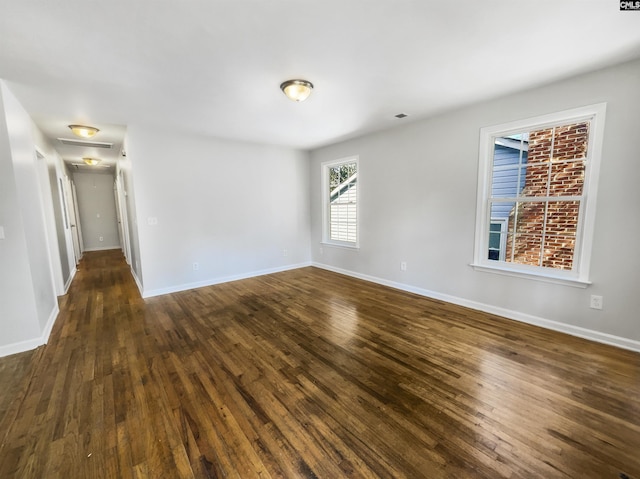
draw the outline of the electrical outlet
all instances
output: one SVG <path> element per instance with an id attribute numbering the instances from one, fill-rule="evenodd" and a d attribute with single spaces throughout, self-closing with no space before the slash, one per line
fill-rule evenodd
<path id="1" fill-rule="evenodd" d="M 195 262 L 193 264 L 193 270 L 195 271 L 199 270 L 199 263 Z"/>
<path id="2" fill-rule="evenodd" d="M 401 271 L 406 271 L 407 269 L 407 263 L 403 261 L 403 262 L 400 263 L 400 267 Z"/>
<path id="3" fill-rule="evenodd" d="M 599 295 L 591 295 L 590 298 L 590 308 L 600 310 L 604 309 L 603 308 L 603 297 Z"/>
<path id="4" fill-rule="evenodd" d="M 103 242 L 103 236 L 100 236 L 99 239 L 100 242 Z"/>
<path id="5" fill-rule="evenodd" d="M 288 251 L 287 249 L 283 249 L 283 257 L 287 257 L 288 255 Z"/>
<path id="6" fill-rule="evenodd" d="M 321 246 L 319 249 L 319 254 L 322 255 L 323 255 L 323 249 Z"/>

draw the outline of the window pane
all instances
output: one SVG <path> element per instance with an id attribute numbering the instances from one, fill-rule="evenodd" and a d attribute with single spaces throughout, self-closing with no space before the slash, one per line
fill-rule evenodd
<path id="1" fill-rule="evenodd" d="M 489 242 L 489 249 L 495 249 L 499 250 L 500 248 L 501 236 L 500 232 L 492 232 L 490 233 Z"/>
<path id="2" fill-rule="evenodd" d="M 544 224 L 545 202 L 519 202 L 510 215 L 508 227 L 509 234 L 505 260 L 509 262 L 513 262 L 522 264 L 539 265 L 540 261 L 542 239 Z"/>
<path id="3" fill-rule="evenodd" d="M 357 219 L 356 215 L 357 209 L 357 165 L 355 162 L 329 167 L 329 238 L 333 240 L 351 242 L 355 243 L 357 238 Z"/>
<path id="4" fill-rule="evenodd" d="M 545 202 L 519 202 L 509 218 L 508 232 L 522 234 L 542 234 L 544 225 Z"/>
<path id="5" fill-rule="evenodd" d="M 572 268 L 576 236 L 549 235 L 545 237 L 543 260 L 542 266 L 566 270 Z"/>
<path id="6" fill-rule="evenodd" d="M 507 221 L 512 212 L 515 202 L 492 202 L 490 211 L 491 227 L 492 232 L 494 226 L 498 222 L 495 220 L 502 220 Z M 499 224 L 496 226 L 500 226 Z"/>
<path id="7" fill-rule="evenodd" d="M 546 215 L 546 235 L 563 235 L 575 237 L 577 233 L 579 210 L 579 201 L 574 201 L 560 202 L 552 201 L 548 203 Z"/>
<path id="8" fill-rule="evenodd" d="M 525 142 L 513 140 L 507 137 L 499 137 L 494 140 L 494 154 L 493 167 L 496 168 L 510 166 L 516 166 L 521 163 L 526 163 L 527 151 L 527 143 Z"/>
<path id="9" fill-rule="evenodd" d="M 329 186 L 329 190 L 331 191 L 337 187 L 340 183 L 340 172 L 339 167 L 330 167 L 329 170 L 329 179 L 330 177 Z"/>
<path id="10" fill-rule="evenodd" d="M 552 161 L 561 161 L 565 160 L 586 158 L 588 145 L 589 121 L 579 123 L 555 127 L 554 141 Z"/>
<path id="11" fill-rule="evenodd" d="M 503 137 L 494 138 L 492 197 L 515 197 L 524 184 L 524 175 L 518 176 L 518 166 L 527 163 L 527 153 L 528 145 L 526 139 L 529 136 L 525 133 Z"/>
<path id="12" fill-rule="evenodd" d="M 542 240 L 542 235 L 524 234 L 507 234 L 507 243 L 505 261 L 514 263 L 538 266 L 540 265 Z"/>
<path id="13" fill-rule="evenodd" d="M 578 196 L 582 195 L 584 182 L 585 164 L 585 160 L 578 160 L 569 162 L 553 163 L 551 169 L 551 174 L 549 192 L 549 196 Z"/>
<path id="14" fill-rule="evenodd" d="M 497 198 L 514 198 L 518 195 L 521 188 L 517 188 L 520 183 L 521 187 L 524 181 L 525 170 L 523 169 L 520 178 L 518 175 L 518 168 L 516 165 L 515 167 L 497 170 L 493 172 L 492 191 L 492 197 Z"/>
<path id="15" fill-rule="evenodd" d="M 528 155 L 528 162 L 531 163 L 548 162 L 551 156 L 551 151 L 553 135 L 553 128 L 547 128 L 545 129 L 537 130 L 529 132 Z"/>
<path id="16" fill-rule="evenodd" d="M 549 167 L 549 163 L 539 163 L 535 164 L 531 164 L 524 168 L 523 168 L 521 173 L 524 177 L 522 180 L 523 185 L 520 196 L 529 197 L 533 197 L 548 196 Z"/>

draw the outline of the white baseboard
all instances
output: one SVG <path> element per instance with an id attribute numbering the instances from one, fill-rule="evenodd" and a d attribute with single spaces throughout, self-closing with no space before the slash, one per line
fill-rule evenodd
<path id="1" fill-rule="evenodd" d="M 41 345 L 42 345 L 41 338 L 35 338 L 29 340 L 8 344 L 9 345 L 0 346 L 0 357 L 3 357 L 24 352 L 35 349 Z"/>
<path id="2" fill-rule="evenodd" d="M 47 321 L 40 337 L 14 343 L 2 346 L 0 346 L 0 357 L 8 356 L 35 349 L 40 346 L 47 343 L 53 327 L 59 313 L 59 307 L 57 301 Z"/>
<path id="3" fill-rule="evenodd" d="M 210 279 L 198 282 L 184 284 L 173 286 L 166 288 L 161 288 L 153 290 L 144 290 L 142 294 L 143 298 L 147 298 L 167 294 L 193 289 L 244 279 L 275 273 L 311 266 L 311 262 L 305 262 L 286 266 L 249 272 L 236 275 Z"/>
<path id="4" fill-rule="evenodd" d="M 67 294 L 70 286 L 77 272 L 77 269 L 74 265 L 74 267 L 69 276 L 69 277 L 64 286 L 64 294 Z"/>
<path id="5" fill-rule="evenodd" d="M 518 321 L 556 331 L 629 350 L 640 352 L 640 341 L 634 340 L 576 326 L 547 319 L 500 307 L 465 299 L 396 282 L 343 269 L 320 263 L 313 262 L 312 266 L 397 289 L 481 311 Z"/>
<path id="6" fill-rule="evenodd" d="M 83 253 L 85 252 L 102 251 L 118 249 L 122 249 L 121 248 L 120 246 L 105 246 L 103 247 L 91 248 L 87 248 L 83 249 Z"/>

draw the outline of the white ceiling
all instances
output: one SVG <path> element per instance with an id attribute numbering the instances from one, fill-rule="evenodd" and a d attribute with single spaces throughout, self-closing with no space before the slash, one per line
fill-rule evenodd
<path id="1" fill-rule="evenodd" d="M 621 12 L 614 0 L 319 0 L 116 0 L 102 1 L 0 0 L 0 75 L 49 138 L 70 137 L 68 123 L 92 124 L 102 130 L 95 140 L 121 142 L 126 125 L 142 124 L 217 137 L 308 149 L 408 122 L 468 103 L 531 87 L 640 56 L 640 12 Z M 305 103 L 293 103 L 279 91 L 280 82 L 296 77 L 314 82 L 315 90 Z M 77 161 L 84 153 L 58 149 L 68 161 Z M 403 112 L 410 116 L 400 121 L 393 115 Z"/>

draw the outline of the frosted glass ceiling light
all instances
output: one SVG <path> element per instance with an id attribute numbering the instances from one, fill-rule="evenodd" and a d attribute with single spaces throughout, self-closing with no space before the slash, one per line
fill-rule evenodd
<path id="1" fill-rule="evenodd" d="M 87 165 L 94 166 L 99 164 L 101 160 L 87 157 L 86 158 L 82 158 L 83 160 Z"/>
<path id="2" fill-rule="evenodd" d="M 304 101 L 311 93 L 313 88 L 313 84 L 307 81 L 303 80 L 289 80 L 282 83 L 280 87 L 286 96 L 292 100 L 299 102 Z"/>
<path id="3" fill-rule="evenodd" d="M 67 125 L 75 135 L 84 138 L 90 138 L 94 136 L 94 135 L 100 130 L 94 127 L 81 125 Z"/>

